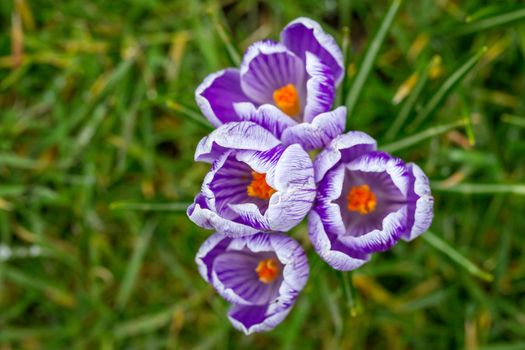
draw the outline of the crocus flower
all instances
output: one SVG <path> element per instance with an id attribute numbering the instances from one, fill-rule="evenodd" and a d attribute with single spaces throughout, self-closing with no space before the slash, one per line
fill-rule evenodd
<path id="1" fill-rule="evenodd" d="M 299 143 L 306 149 L 318 148 L 327 144 L 331 139 L 344 131 L 346 115 L 343 107 L 329 113 L 335 96 L 335 89 L 343 77 L 344 69 L 342 53 L 333 37 L 324 32 L 317 22 L 306 18 L 298 18 L 286 26 L 281 33 L 281 42 L 268 41 L 256 42 L 247 49 L 240 68 L 229 68 L 209 75 L 197 89 L 195 94 L 197 103 L 203 113 L 215 127 L 228 122 L 246 120 L 255 122 L 273 132 L 285 145 Z"/>
<path id="2" fill-rule="evenodd" d="M 228 314 L 229 319 L 236 328 L 247 334 L 271 330 L 284 319 L 291 309 L 298 294 L 303 288 L 308 278 L 309 268 L 306 256 L 300 245 L 293 239 L 284 235 L 276 233 L 269 234 L 261 233 L 247 237 L 231 238 L 216 233 L 210 236 L 203 244 L 197 253 L 196 260 L 202 277 L 213 286 L 222 297 L 232 304 Z"/>
<path id="3" fill-rule="evenodd" d="M 411 240 L 427 230 L 431 223 L 433 215 L 433 198 L 430 191 L 428 178 L 418 166 L 412 163 L 407 163 L 386 153 L 376 151 L 376 141 L 363 132 L 350 132 L 333 140 L 330 145 L 317 156 L 314 163 L 315 175 L 318 191 L 314 206 L 308 217 L 310 239 L 317 253 L 334 268 L 340 270 L 353 270 L 368 261 L 371 253 L 383 251 L 389 249 L 401 239 Z"/>
<path id="4" fill-rule="evenodd" d="M 239 122 L 225 124 L 200 141 L 194 159 L 212 163 L 212 167 L 204 180 L 201 193 L 197 195 L 193 204 L 189 207 L 187 212 L 190 219 L 203 228 L 214 229 L 228 236 L 233 237 L 255 234 L 260 231 L 288 231 L 300 222 L 311 208 L 316 193 L 312 163 L 307 153 L 297 144 L 285 146 L 267 130 L 252 122 Z"/>

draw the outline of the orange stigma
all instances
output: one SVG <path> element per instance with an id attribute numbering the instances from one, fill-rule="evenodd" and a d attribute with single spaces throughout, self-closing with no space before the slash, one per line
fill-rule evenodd
<path id="1" fill-rule="evenodd" d="M 261 199 L 266 200 L 270 198 L 272 194 L 276 192 L 272 187 L 267 184 L 266 179 L 266 174 L 262 174 L 252 171 L 252 175 L 253 179 L 249 186 L 247 188 L 247 194 L 252 197 L 256 197 Z"/>
<path id="2" fill-rule="evenodd" d="M 270 259 L 261 260 L 255 270 L 258 275 L 260 281 L 266 284 L 270 283 L 275 280 L 280 270 L 277 261 L 273 258 L 268 258 Z"/>
<path id="3" fill-rule="evenodd" d="M 289 84 L 277 89 L 273 93 L 273 98 L 276 106 L 286 114 L 289 116 L 293 117 L 299 114 L 300 110 L 300 99 L 296 89 L 293 84 Z"/>
<path id="4" fill-rule="evenodd" d="M 347 208 L 350 211 L 356 211 L 363 215 L 368 214 L 374 211 L 377 203 L 375 194 L 371 191 L 368 185 L 364 184 L 362 186 L 356 186 L 352 187 L 347 196 L 348 203 Z"/>

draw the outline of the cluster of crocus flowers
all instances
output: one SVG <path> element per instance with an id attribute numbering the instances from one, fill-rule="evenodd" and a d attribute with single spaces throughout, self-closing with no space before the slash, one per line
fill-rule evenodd
<path id="1" fill-rule="evenodd" d="M 336 89 L 344 74 L 342 53 L 332 36 L 324 32 L 318 23 L 306 18 L 299 18 L 282 29 L 280 42 L 264 41 L 253 44 L 246 51 L 240 69 L 230 68 L 209 75 L 196 90 L 196 100 L 202 112 L 216 128 L 198 144 L 194 160 L 211 163 L 211 167 L 203 182 L 201 190 L 187 212 L 190 219 L 201 227 L 216 231 L 201 247 L 196 258 L 200 273 L 231 306 L 228 316 L 233 325 L 247 334 L 270 330 L 286 317 L 308 278 L 309 270 L 306 255 L 299 243 L 285 234 L 307 217 L 310 242 L 319 256 L 335 269 L 346 271 L 356 269 L 368 261 L 372 253 L 385 251 L 401 240 L 411 240 L 427 230 L 432 221 L 433 205 L 428 179 L 419 167 L 377 150 L 376 141 L 366 133 L 355 131 L 345 133 L 346 110 L 343 106 L 332 110 Z M 321 150 L 312 162 L 309 150 Z"/>

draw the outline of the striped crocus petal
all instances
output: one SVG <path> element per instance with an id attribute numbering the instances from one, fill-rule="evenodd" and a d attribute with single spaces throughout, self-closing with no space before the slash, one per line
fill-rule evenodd
<path id="1" fill-rule="evenodd" d="M 397 243 L 400 239 L 411 240 L 427 230 L 432 220 L 432 209 L 433 199 L 431 195 L 428 180 L 419 167 L 412 163 L 408 164 L 386 153 L 375 151 L 375 141 L 364 133 L 351 132 L 334 140 L 315 160 L 316 180 L 318 188 L 315 204 L 309 216 L 309 232 L 312 243 L 319 255 L 333 267 L 340 270 L 353 270 L 368 261 L 370 254 L 387 250 Z"/>
<path id="2" fill-rule="evenodd" d="M 320 25 L 312 19 L 300 17 L 288 24 L 281 33 L 281 42 L 291 51 L 300 57 L 304 59 L 307 53 L 309 52 L 320 58 L 320 61 L 330 68 L 335 80 L 337 84 L 341 81 L 344 74 L 344 64 L 343 55 L 341 50 L 332 36 L 323 31 Z"/>
<path id="3" fill-rule="evenodd" d="M 268 40 L 256 42 L 249 47 L 244 55 L 240 68 L 228 68 L 208 76 L 197 89 L 195 94 L 196 100 L 202 112 L 215 127 L 229 122 L 246 121 L 255 122 L 268 130 L 286 145 L 298 143 L 306 150 L 321 148 L 344 131 L 346 120 L 346 111 L 342 108 L 331 111 L 335 96 L 335 90 L 343 75 L 342 54 L 333 37 L 323 31 L 320 25 L 311 19 L 301 18 L 290 23 L 281 33 L 281 43 Z"/>
<path id="4" fill-rule="evenodd" d="M 215 288 L 220 295 L 232 304 L 228 316 L 233 326 L 247 334 L 271 330 L 281 322 L 290 311 L 299 293 L 304 287 L 308 278 L 309 270 L 306 256 L 300 245 L 290 237 L 276 233 L 259 233 L 248 237 L 230 238 L 216 232 L 206 240 L 197 253 L 196 262 L 203 278 Z"/>
<path id="5" fill-rule="evenodd" d="M 285 232 L 297 225 L 307 214 L 311 208 L 316 192 L 314 178 L 313 165 L 306 151 L 298 144 L 287 146 L 275 142 L 271 133 L 262 127 L 250 122 L 224 124 L 203 140 L 197 150 L 196 159 L 209 160 L 214 159 L 211 168 L 204 180 L 201 192 L 187 211 L 189 218 L 203 228 L 214 229 L 230 237 L 236 237 L 254 234 L 259 231 L 267 232 L 272 231 Z"/>
<path id="6" fill-rule="evenodd" d="M 195 91 L 195 96 L 196 102 L 204 116 L 210 121 L 212 125 L 216 127 L 228 122 L 239 120 L 234 110 L 234 104 L 240 102 L 251 102 L 251 100 L 243 91 L 241 87 L 239 69 L 232 68 L 228 68 L 208 75 Z"/>

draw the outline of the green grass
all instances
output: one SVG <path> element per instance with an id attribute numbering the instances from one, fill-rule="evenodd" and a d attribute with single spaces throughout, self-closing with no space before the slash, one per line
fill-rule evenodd
<path id="1" fill-rule="evenodd" d="M 91 1 L 7 0 L 0 3 L 0 349 L 469 349 L 523 349 L 525 336 L 525 97 L 525 6 L 522 1 L 392 1 L 191 1 Z M 237 64 L 248 44 L 266 37 L 276 38 L 284 24 L 298 16 L 309 16 L 319 21 L 347 50 L 348 71 L 342 100 L 352 108 L 347 128 L 362 130 L 377 138 L 381 148 L 420 165 L 430 177 L 436 201 L 432 232 L 410 243 L 403 242 L 353 273 L 334 272 L 312 252 L 304 223 L 291 233 L 308 249 L 312 277 L 286 320 L 273 332 L 246 337 L 232 328 L 225 315 L 228 305 L 200 278 L 193 260 L 196 250 L 210 233 L 195 226 L 186 218 L 185 209 L 197 191 L 208 166 L 192 161 L 196 144 L 211 128 L 195 106 L 193 91 L 208 73 Z"/>

